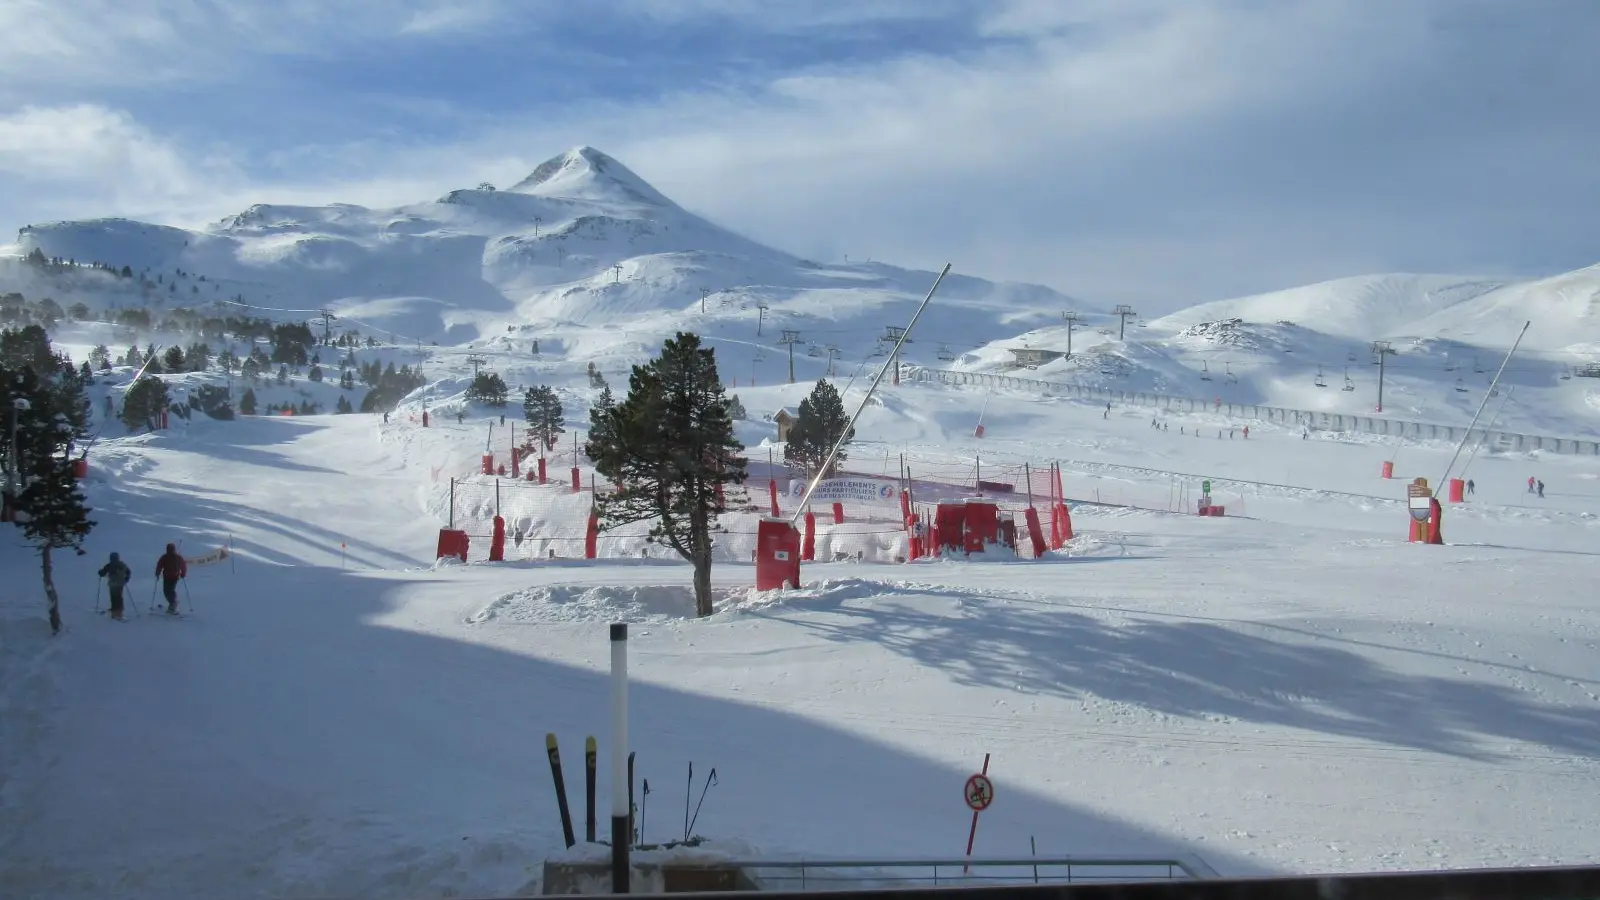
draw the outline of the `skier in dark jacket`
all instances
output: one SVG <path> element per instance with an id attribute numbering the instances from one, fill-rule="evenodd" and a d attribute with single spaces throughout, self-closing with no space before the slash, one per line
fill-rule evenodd
<path id="1" fill-rule="evenodd" d="M 180 579 L 186 578 L 187 570 L 186 562 L 177 552 L 174 544 L 170 543 L 166 545 L 166 553 L 160 557 L 155 569 L 155 575 L 162 580 L 163 593 L 167 603 L 166 613 L 177 614 L 177 586 Z"/>
<path id="2" fill-rule="evenodd" d="M 131 579 L 132 571 L 120 558 L 118 553 L 112 551 L 106 565 L 99 570 L 98 575 L 107 580 L 110 606 L 109 611 L 112 618 L 121 620 L 124 616 L 124 588 Z"/>

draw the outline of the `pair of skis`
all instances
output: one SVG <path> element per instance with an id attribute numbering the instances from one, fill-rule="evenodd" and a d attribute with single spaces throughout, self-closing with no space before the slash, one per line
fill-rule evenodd
<path id="1" fill-rule="evenodd" d="M 546 733 L 547 753 L 553 778 L 565 843 L 568 848 L 574 846 L 576 842 L 560 756 L 557 737 L 554 733 Z M 585 840 L 593 844 L 596 840 L 596 809 L 597 741 L 592 735 L 585 740 L 585 774 L 586 801 Z M 630 811 L 629 834 L 637 838 L 633 825 L 634 797 L 633 792 L 635 753 L 630 752 L 627 759 L 628 805 Z"/>

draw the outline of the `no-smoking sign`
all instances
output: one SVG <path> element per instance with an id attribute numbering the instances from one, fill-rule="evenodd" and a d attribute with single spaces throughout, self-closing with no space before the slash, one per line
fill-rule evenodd
<path id="1" fill-rule="evenodd" d="M 976 812 L 982 811 L 989 807 L 994 798 L 994 786 L 985 774 L 973 774 L 967 781 L 965 787 L 965 801 L 969 808 Z"/>

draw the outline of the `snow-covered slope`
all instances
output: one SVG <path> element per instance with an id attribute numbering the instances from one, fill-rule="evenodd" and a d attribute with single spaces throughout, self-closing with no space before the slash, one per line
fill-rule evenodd
<path id="1" fill-rule="evenodd" d="M 1575 377 L 1587 365 L 1600 362 L 1600 266 L 1550 278 L 1512 283 L 1441 275 L 1389 275 L 1349 278 L 1267 294 L 1203 304 L 1144 323 L 1130 320 L 1120 339 L 1115 316 L 1085 315 L 1072 336 L 1073 356 L 1021 368 L 1013 349 L 1067 351 L 1067 327 L 1057 324 L 987 344 L 942 365 L 970 371 L 1011 374 L 1118 390 L 1344 414 L 1371 414 L 1379 407 L 1379 376 L 1373 342 L 1386 342 L 1391 351 L 1383 371 L 1382 413 L 1390 417 L 1464 426 L 1478 409 L 1491 380 L 1526 321 L 1532 325 L 1500 384 L 1505 407 L 1495 401 L 1488 410 L 1501 429 L 1537 434 L 1592 437 L 1600 434 L 1600 379 Z"/>
<path id="2" fill-rule="evenodd" d="M 800 332 L 802 360 L 822 358 L 826 347 L 839 347 L 841 359 L 857 360 L 871 353 L 886 325 L 904 323 L 935 275 L 878 264 L 819 265 L 741 237 L 681 208 L 617 161 L 590 147 L 580 147 L 551 159 L 509 190 L 454 190 L 437 200 L 382 211 L 344 204 L 316 207 L 260 204 L 198 232 L 118 219 L 50 223 L 23 228 L 12 251 L 111 264 L 169 278 L 151 297 L 157 303 L 198 306 L 240 297 L 255 310 L 315 310 L 325 306 L 352 323 L 410 338 L 456 344 L 510 333 L 577 345 L 587 351 L 631 355 L 680 329 L 693 329 L 714 339 L 772 348 L 785 329 Z M 1001 284 L 958 274 L 947 281 L 927 327 L 973 339 L 994 339 L 1052 318 L 1071 299 L 1038 285 Z M 825 363 L 800 365 L 806 378 L 820 374 Z M 773 362 L 767 379 L 787 371 Z"/>
<path id="3" fill-rule="evenodd" d="M 1452 448 L 1421 442 L 1370 444 L 1258 425 L 1247 441 L 1212 437 L 1229 423 L 1206 413 L 1170 416 L 1156 432 L 1141 412 L 921 385 L 887 389 L 862 418 L 851 467 L 894 469 L 901 454 L 922 473 L 1059 460 L 1080 537 L 1040 563 L 805 564 L 801 591 L 756 595 L 746 558 L 716 564 L 717 616 L 686 619 L 689 569 L 658 560 L 519 560 L 500 565 L 432 566 L 445 478 L 481 453 L 491 414 L 435 418 L 433 427 L 364 415 L 183 423 L 157 435 L 108 436 L 92 451 L 88 492 L 99 522 L 84 558 L 58 554 L 55 575 L 70 631 L 49 637 L 36 587 L 37 559 L 2 528 L 0 533 L 0 882 L 16 897 L 457 896 L 536 894 L 540 862 L 564 852 L 542 737 L 554 731 L 566 751 L 568 795 L 581 819 L 580 742 L 592 733 L 608 753 L 606 623 L 632 622 L 631 748 L 654 793 L 641 807 L 646 841 L 679 835 L 673 790 L 693 760 L 697 794 L 712 766 L 719 772 L 694 831 L 744 858 L 960 857 L 968 819 L 958 788 L 989 752 L 998 791 L 973 848 L 979 857 L 1042 855 L 1197 855 L 1225 875 L 1576 863 L 1591 859 L 1600 784 L 1600 616 L 1592 599 L 1600 476 L 1593 459 L 1487 451 L 1471 463 L 1478 493 L 1447 513 L 1443 548 L 1405 544 L 1404 478 L 1438 476 Z M 95 567 L 114 549 L 135 563 L 130 605 L 147 610 L 149 565 L 167 540 L 195 556 L 232 540 L 236 560 L 190 569 L 183 620 L 98 618 Z M 1156 513 L 1199 477 L 1213 478 L 1228 519 Z M 471 373 L 463 352 L 451 348 L 423 361 L 444 391 Z M 750 408 L 794 404 L 803 384 L 746 391 Z M 1529 474 L 1550 482 L 1548 498 L 1523 492 Z M 1379 480 L 1378 460 L 1396 459 L 1400 479 Z M 600 808 L 613 787 L 601 766 Z M 527 491 L 503 484 L 507 505 Z"/>

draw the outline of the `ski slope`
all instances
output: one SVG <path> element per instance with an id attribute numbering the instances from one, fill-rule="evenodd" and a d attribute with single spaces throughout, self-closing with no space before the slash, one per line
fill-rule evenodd
<path id="1" fill-rule="evenodd" d="M 1377 478 L 1380 461 L 1394 458 L 1399 476 L 1439 478 L 1453 447 L 1362 443 L 1254 427 L 1249 440 L 1213 436 L 1225 424 L 1207 416 L 1174 417 L 1157 433 L 1145 417 L 1071 403 L 903 385 L 863 416 L 854 464 L 905 453 L 914 466 L 1061 459 L 1080 536 L 1045 562 L 806 565 L 801 591 L 756 595 L 749 564 L 717 564 L 718 615 L 688 620 L 689 568 L 653 560 L 434 566 L 433 468 L 481 452 L 484 415 L 430 430 L 366 415 L 209 421 L 97 445 L 88 489 L 100 523 L 83 558 L 57 564 L 69 632 L 49 638 L 28 552 L 7 532 L 0 553 L 8 577 L 0 595 L 0 883 L 19 896 L 454 896 L 526 890 L 562 843 L 541 737 L 554 730 L 572 760 L 585 734 L 607 739 L 606 623 L 633 621 L 632 733 L 641 776 L 656 786 L 643 820 L 650 841 L 681 833 L 676 793 L 688 761 L 719 776 L 695 830 L 741 856 L 948 856 L 962 850 L 967 821 L 958 786 L 989 752 L 998 798 L 978 830 L 977 854 L 1084 854 L 1195 853 L 1223 874 L 1592 862 L 1600 765 L 1600 612 L 1587 586 L 1596 578 L 1600 467 L 1593 459 L 1483 453 L 1471 465 L 1478 495 L 1444 519 L 1445 548 L 1404 544 L 1403 481 Z M 169 539 L 194 556 L 232 540 L 232 562 L 191 569 L 188 619 L 95 617 L 95 568 L 115 549 L 135 567 L 131 605 L 147 607 L 154 558 Z M 1234 517 L 1205 519 L 1162 511 L 1176 473 L 1210 476 Z M 797 402 L 805 385 L 757 388 L 743 399 L 753 409 Z M 1543 501 L 1524 493 L 1529 474 L 1548 483 Z M 460 364 L 441 350 L 430 372 Z M 989 438 L 969 437 L 981 409 Z"/>

